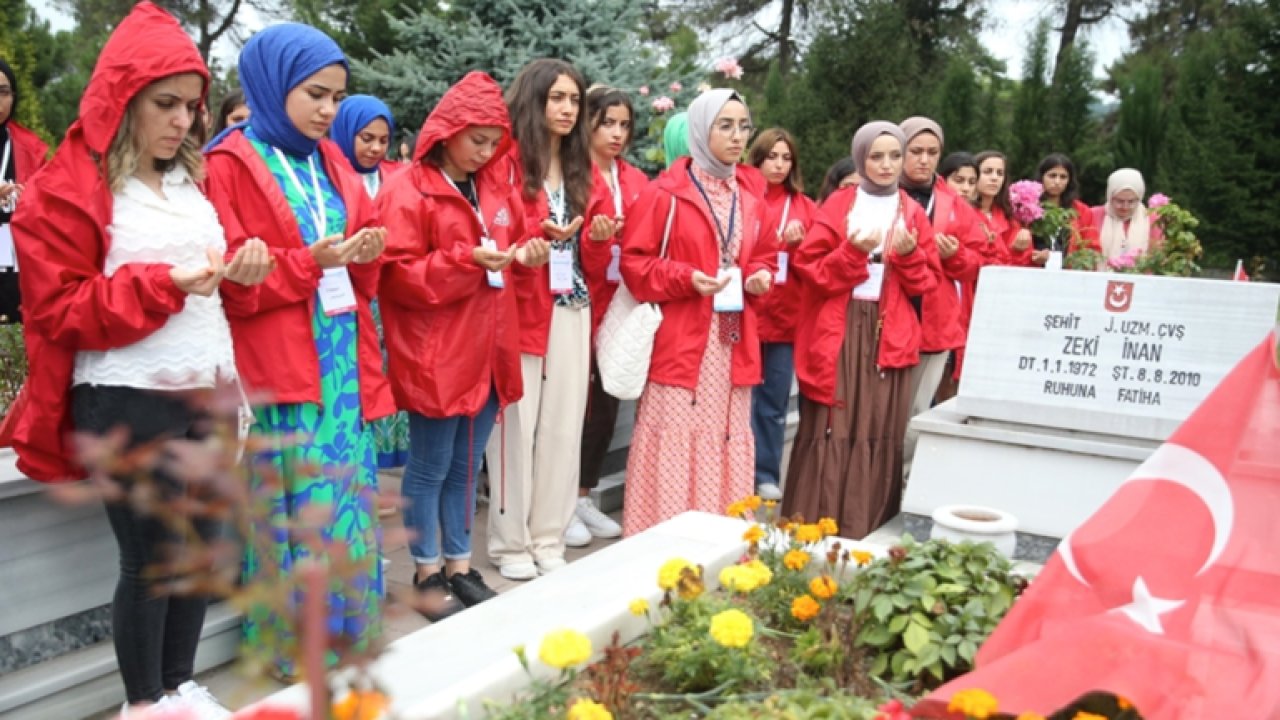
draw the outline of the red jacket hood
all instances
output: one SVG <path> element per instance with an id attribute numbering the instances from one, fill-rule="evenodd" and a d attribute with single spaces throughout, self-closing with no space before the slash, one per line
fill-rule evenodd
<path id="1" fill-rule="evenodd" d="M 435 145 L 452 137 L 469 126 L 488 126 L 503 128 L 504 135 L 498 148 L 485 167 L 505 157 L 512 142 L 509 116 L 500 86 L 487 73 L 473 70 L 447 90 L 439 102 L 425 120 L 419 134 L 414 153 L 414 163 L 421 162 Z"/>

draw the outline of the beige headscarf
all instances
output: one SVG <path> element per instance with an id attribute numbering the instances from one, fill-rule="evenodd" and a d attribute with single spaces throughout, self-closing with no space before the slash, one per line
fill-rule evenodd
<path id="1" fill-rule="evenodd" d="M 1100 232 L 1100 241 L 1104 258 L 1108 260 L 1135 252 L 1144 252 L 1149 248 L 1150 234 L 1150 225 L 1146 208 L 1142 203 L 1145 193 L 1145 183 L 1140 171 L 1130 168 L 1124 168 L 1114 171 L 1108 178 L 1104 219 Z M 1114 196 L 1124 190 L 1132 190 L 1138 197 L 1138 203 L 1129 221 L 1128 232 L 1125 231 L 1124 221 L 1114 216 L 1111 203 Z"/>

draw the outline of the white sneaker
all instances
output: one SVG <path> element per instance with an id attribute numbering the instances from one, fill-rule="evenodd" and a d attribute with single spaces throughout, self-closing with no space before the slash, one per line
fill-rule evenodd
<path id="1" fill-rule="evenodd" d="M 188 709 L 181 703 L 176 696 L 164 695 L 156 702 L 145 707 L 131 708 L 129 702 L 123 703 L 117 720 L 177 720 L 184 717 L 189 717 Z"/>
<path id="2" fill-rule="evenodd" d="M 583 547 L 589 545 L 592 539 L 593 535 L 575 512 L 564 534 L 565 544 L 569 547 Z"/>
<path id="3" fill-rule="evenodd" d="M 536 564 L 539 571 L 544 575 L 562 569 L 568 564 L 562 557 L 548 557 L 536 560 Z"/>
<path id="4" fill-rule="evenodd" d="M 783 494 L 778 485 L 773 483 L 765 483 L 760 485 L 756 489 L 757 495 L 763 500 L 777 501 L 782 499 Z"/>
<path id="5" fill-rule="evenodd" d="M 621 537 L 622 527 L 615 521 L 596 507 L 590 497 L 578 497 L 574 515 L 575 522 L 580 522 L 589 532 L 591 536 L 604 539 Z"/>
<path id="6" fill-rule="evenodd" d="M 194 712 L 197 720 L 223 720 L 232 716 L 231 712 L 217 701 L 207 688 L 198 684 L 192 680 L 184 683 L 178 687 L 176 697 L 179 702 Z"/>
<path id="7" fill-rule="evenodd" d="M 506 563 L 498 566 L 499 574 L 503 577 L 510 580 L 529 580 L 538 577 L 538 566 L 530 562 Z"/>

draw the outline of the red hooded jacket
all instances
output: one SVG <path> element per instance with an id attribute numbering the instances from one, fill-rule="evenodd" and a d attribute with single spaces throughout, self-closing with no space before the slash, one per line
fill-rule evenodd
<path id="1" fill-rule="evenodd" d="M 69 397 L 77 352 L 124 347 L 146 338 L 185 306 L 186 294 L 171 281 L 169 264 L 128 263 L 108 277 L 101 273 L 111 240 L 108 230 L 113 210 L 113 196 L 106 177 L 106 158 L 130 100 L 153 81 L 179 73 L 198 73 L 208 84 L 208 72 L 192 41 L 170 15 L 149 2 L 142 2 L 118 25 L 100 55 L 80 103 L 79 114 L 50 163 L 29 182 L 13 217 L 12 228 L 21 271 L 19 275 L 24 310 L 26 350 L 30 369 L 28 379 L 0 429 L 0 441 L 16 449 L 20 471 L 34 479 L 46 482 L 82 478 L 83 471 L 74 460 L 69 440 L 72 429 Z M 228 311 L 233 301 L 224 294 L 234 284 L 227 282 L 221 288 Z M 19 163 L 33 162 L 31 154 L 17 156 Z"/>
<path id="2" fill-rule="evenodd" d="M 474 262 L 473 249 L 480 246 L 483 229 L 470 204 L 426 157 L 433 147 L 471 126 L 502 127 L 504 144 L 475 176 L 480 206 L 488 229 L 499 250 L 505 250 L 524 236 L 523 211 L 519 189 L 510 185 L 502 162 L 510 136 L 510 123 L 500 87 L 487 74 L 472 71 L 446 93 L 424 123 L 416 145 L 414 164 L 394 176 L 380 192 L 376 204 L 388 230 L 388 246 L 384 258 L 380 303 L 393 394 L 399 407 L 429 417 L 476 416 L 488 401 L 491 386 L 496 386 L 502 407 L 515 402 L 522 396 L 518 315 L 511 271 L 504 271 L 505 289 L 490 288 L 485 270 Z"/>
<path id="3" fill-rule="evenodd" d="M 614 202 L 612 193 L 603 173 L 597 166 L 593 171 L 594 183 L 589 203 L 584 218 L 584 228 L 580 245 L 582 268 L 591 298 L 592 326 L 592 339 L 619 285 L 607 281 L 607 271 L 612 258 L 613 248 L 622 246 L 619 233 L 604 241 L 592 241 L 589 230 L 592 218 L 600 214 L 612 218 L 618 214 Z M 624 219 L 641 192 L 649 183 L 648 176 L 619 157 L 616 161 L 618 172 L 618 183 L 621 190 L 622 212 Z"/>
<path id="4" fill-rule="evenodd" d="M 832 194 L 823 205 L 800 248 L 795 266 L 805 279 L 800 321 L 797 327 L 795 347 L 795 368 L 801 391 L 811 400 L 829 406 L 835 403 L 837 363 L 844 340 L 847 311 L 853 289 L 868 278 L 868 256 L 847 240 L 847 218 L 857 198 L 857 187 L 846 187 Z M 888 248 L 882 253 L 886 266 L 879 307 L 881 328 L 876 363 L 883 368 L 904 368 L 917 365 L 922 327 L 909 297 L 926 295 L 937 285 L 930 255 L 936 255 L 935 240 L 923 209 L 900 190 L 899 195 L 906 228 L 918 232 L 916 249 L 904 256 Z"/>
<path id="5" fill-rule="evenodd" d="M 713 298 L 700 295 L 691 283 L 695 269 L 714 277 L 719 269 L 719 241 L 711 213 L 689 176 L 690 159 L 684 156 L 640 194 L 624 228 L 621 270 L 628 289 L 641 302 L 659 302 L 664 317 L 656 335 L 648 381 L 695 390 L 713 316 Z M 755 193 L 759 172 L 754 168 L 738 164 L 739 201 L 744 222 L 738 262 L 744 281 L 760 269 L 777 270 L 772 244 L 762 241 L 764 204 Z M 749 386 L 760 384 L 762 373 L 757 324 L 760 297 L 747 294 L 740 341 L 733 346 L 732 385 Z M 675 212 L 665 260 L 659 257 L 666 221 L 674 201 Z"/>
<path id="6" fill-rule="evenodd" d="M 279 264 L 260 287 L 258 297 L 227 306 L 240 376 L 251 393 L 263 395 L 267 403 L 321 403 L 320 370 L 311 321 L 322 271 L 303 241 L 295 216 L 275 178 L 242 131 L 236 129 L 207 154 L 208 177 L 206 189 L 226 231 L 229 253 L 234 253 L 252 237 L 261 238 Z M 347 266 L 357 298 L 358 368 L 362 414 L 367 422 L 396 412 L 382 368 L 382 357 L 370 306 L 377 292 L 381 259 L 367 264 L 352 263 Z M 377 215 L 365 188 L 336 144 L 326 139 L 319 143 L 324 169 L 344 203 L 347 215 L 346 238 L 366 227 L 378 226 Z M 240 298 L 248 288 L 224 287 L 224 298 Z"/>
<path id="7" fill-rule="evenodd" d="M 29 182 L 36 172 L 45 165 L 49 147 L 35 133 L 24 127 L 11 118 L 6 125 L 12 145 L 13 152 L 15 175 L 18 183 L 23 184 Z"/>
<path id="8" fill-rule="evenodd" d="M 993 205 L 989 218 L 982 211 L 976 209 L 980 230 L 998 246 L 1002 248 L 1003 264 L 1014 266 L 1030 266 L 1033 249 L 1033 245 L 1029 245 L 1027 249 L 1020 251 L 1014 250 L 1012 246 L 1018 233 L 1023 227 L 1014 219 L 1007 216 L 1001 208 Z"/>
<path id="9" fill-rule="evenodd" d="M 979 228 L 976 213 L 969 204 L 955 193 L 943 178 L 938 177 L 934 185 L 932 226 L 935 232 L 954 236 L 959 242 L 959 248 L 950 258 L 942 259 L 939 253 L 930 256 L 939 263 L 934 268 L 937 286 L 922 298 L 922 352 L 934 353 L 957 349 L 964 346 L 967 328 L 963 296 L 967 288 L 975 287 L 978 274 L 985 261 L 983 254 L 985 239 Z"/>
<path id="10" fill-rule="evenodd" d="M 774 343 L 792 343 L 795 339 L 795 329 L 800 311 L 802 279 L 790 269 L 796 254 L 796 247 L 789 247 L 782 239 L 778 229 L 784 224 L 783 211 L 787 209 L 786 225 L 796 220 L 802 222 L 807 231 L 818 211 L 817 205 L 802 193 L 788 193 L 782 184 L 768 186 L 764 198 L 766 206 L 761 242 L 773 250 L 776 265 L 777 252 L 784 250 L 788 251 L 788 276 L 785 283 L 777 285 L 759 300 L 759 333 L 761 342 Z M 786 208 L 788 195 L 791 199 L 790 207 Z"/>

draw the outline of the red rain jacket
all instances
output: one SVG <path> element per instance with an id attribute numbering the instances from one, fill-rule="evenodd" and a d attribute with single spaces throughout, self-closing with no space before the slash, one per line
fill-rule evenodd
<path id="1" fill-rule="evenodd" d="M 234 131 L 207 154 L 207 193 L 218 213 L 227 235 L 228 251 L 232 254 L 254 236 L 265 242 L 278 264 L 259 288 L 258 297 L 227 306 L 239 374 L 250 392 L 263 396 L 266 403 L 321 403 L 319 360 L 312 329 L 312 317 L 322 271 L 305 245 L 292 209 L 269 169 L 241 131 Z M 396 412 L 382 368 L 382 357 L 370 307 L 378 288 L 381 259 L 367 264 L 352 263 L 347 265 L 357 298 L 358 366 L 362 415 L 367 422 Z M 342 199 L 348 215 L 344 237 L 380 223 L 364 185 L 336 144 L 326 139 L 319 143 L 323 168 Z M 239 299 L 249 288 L 224 285 L 223 297 Z"/>
<path id="2" fill-rule="evenodd" d="M 829 406 L 835 403 L 837 362 L 844 340 L 847 310 L 854 288 L 868 278 L 868 255 L 854 247 L 847 239 L 847 218 L 856 200 L 857 187 L 849 187 L 837 191 L 827 199 L 801 245 L 796 265 L 805 280 L 800 321 L 797 327 L 795 347 L 795 368 L 801 391 L 811 400 Z M 922 208 L 902 191 L 898 191 L 906 228 L 918 232 L 917 248 L 905 257 L 888 248 L 882 253 L 886 266 L 879 307 L 881 328 L 876 363 L 883 368 L 903 368 L 917 365 L 922 336 L 920 322 L 909 297 L 926 295 L 937 285 L 930 255 L 936 255 L 933 233 Z"/>
<path id="3" fill-rule="evenodd" d="M 767 188 L 764 199 L 766 206 L 761 242 L 772 249 L 776 261 L 777 253 L 784 250 L 789 253 L 788 276 L 785 283 L 777 285 L 761 298 L 760 306 L 759 333 L 761 342 L 774 343 L 793 343 L 801 304 L 801 278 L 792 270 L 798 246 L 788 246 L 781 238 L 779 228 L 796 220 L 802 221 L 807 231 L 818 212 L 818 206 L 802 193 L 790 193 L 791 201 L 785 221 L 782 215 L 787 203 L 788 193 L 782 185 L 774 185 Z"/>
<path id="4" fill-rule="evenodd" d="M 15 172 L 18 184 L 24 184 L 29 182 L 37 171 L 45 165 L 49 147 L 35 133 L 24 127 L 11 118 L 6 125 L 12 143 Z"/>
<path id="5" fill-rule="evenodd" d="M 581 261 L 585 280 L 590 294 L 592 318 L 592 340 L 619 285 L 607 281 L 607 271 L 612 258 L 613 248 L 622 248 L 619 233 L 604 241 L 592 241 L 589 231 L 592 219 L 599 214 L 612 218 L 618 214 L 614 202 L 612 193 L 601 169 L 597 167 L 593 169 L 594 183 L 584 220 L 581 246 Z M 618 182 L 621 189 L 622 211 L 624 219 L 641 192 L 650 183 L 647 176 L 621 158 L 617 158 Z"/>
<path id="6" fill-rule="evenodd" d="M 153 81 L 179 73 L 198 73 L 208 82 L 208 72 L 192 41 L 169 14 L 149 2 L 142 2 L 118 25 L 100 55 L 80 103 L 79 114 L 51 161 L 27 185 L 11 224 L 20 266 L 29 377 L 0 429 L 0 442 L 17 450 L 19 471 L 34 479 L 47 482 L 80 478 L 84 473 L 72 456 L 70 398 L 76 352 L 124 347 L 146 338 L 184 307 L 186 294 L 171 281 L 169 264 L 129 263 L 108 278 L 101 271 L 111 240 L 108 230 L 113 210 L 113 196 L 106 178 L 106 156 L 130 100 Z M 39 153 L 18 154 L 19 172 Z M 221 286 L 228 312 L 236 300 L 226 295 L 230 282 Z"/>
<path id="7" fill-rule="evenodd" d="M 978 274 L 984 263 L 984 237 L 978 227 L 976 213 L 968 203 L 954 192 L 943 178 L 938 178 L 934 184 L 933 214 L 932 227 L 936 233 L 951 235 L 959 241 L 959 248 L 949 259 L 943 259 L 936 253 L 930 256 L 939 263 L 934 268 L 937 286 L 923 298 L 922 333 L 921 351 L 933 353 L 957 349 L 964 345 L 967 331 L 967 318 L 964 296 L 967 291 L 971 301 Z"/>
<path id="8" fill-rule="evenodd" d="M 712 320 L 713 298 L 699 295 L 691 282 L 695 269 L 714 277 L 719 269 L 719 242 L 714 219 L 688 173 L 690 158 L 682 158 L 641 193 L 624 228 L 621 270 L 627 287 L 640 302 L 659 302 L 664 317 L 656 335 L 648 381 L 695 390 Z M 744 281 L 760 269 L 776 271 L 774 250 L 769 242 L 762 242 L 764 205 L 757 193 L 759 170 L 738 164 L 739 201 L 744 222 L 738 262 Z M 751 386 L 761 383 L 762 369 L 756 319 L 761 297 L 747 293 L 740 341 L 733 346 L 732 385 Z M 659 258 L 666 222 L 674 198 L 675 210 L 666 258 Z"/>
<path id="9" fill-rule="evenodd" d="M 480 245 L 483 229 L 470 204 L 426 157 L 431 148 L 471 126 L 503 127 L 505 144 L 510 142 L 510 124 L 500 88 L 489 76 L 473 70 L 445 94 L 420 131 L 413 164 L 393 177 L 378 195 L 377 206 L 388 230 L 388 246 L 384 259 L 380 303 L 392 390 L 398 407 L 429 417 L 476 416 L 488 400 L 491 386 L 496 386 L 502 407 L 516 402 L 522 396 L 518 315 L 511 271 L 504 271 L 505 289 L 490 288 L 485 270 L 474 262 L 472 250 Z M 510 185 L 502 159 L 507 149 L 504 145 L 476 175 L 479 201 L 490 234 L 500 251 L 518 242 L 525 233 L 520 189 Z"/>

